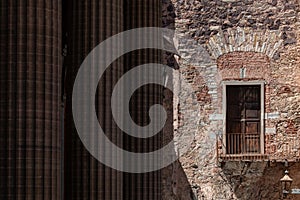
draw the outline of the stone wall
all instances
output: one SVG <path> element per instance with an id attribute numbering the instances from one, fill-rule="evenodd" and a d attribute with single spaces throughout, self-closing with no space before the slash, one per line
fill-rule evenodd
<path id="1" fill-rule="evenodd" d="M 234 0 L 172 0 L 172 2 L 164 1 L 163 22 L 169 27 L 175 28 L 176 34 L 175 40 L 181 57 L 175 57 L 175 62 L 167 62 L 171 66 L 177 65 L 179 69 L 174 75 L 174 86 L 180 91 L 178 97 L 173 97 L 174 106 L 174 137 L 179 136 L 193 137 L 192 142 L 188 145 L 179 142 L 177 148 L 182 149 L 189 148 L 187 152 L 183 154 L 178 163 L 175 163 L 169 176 L 163 177 L 166 183 L 173 183 L 164 185 L 165 191 L 164 199 L 213 199 L 217 200 L 226 199 L 278 199 L 280 195 L 279 179 L 283 176 L 284 167 L 283 162 L 286 158 L 290 163 L 291 177 L 298 177 L 300 166 L 298 162 L 300 150 L 300 105 L 300 64 L 299 60 L 300 42 L 298 14 L 299 10 L 299 1 L 268 0 L 260 1 L 246 0 L 242 1 Z M 244 161 L 233 161 L 219 164 L 217 154 L 217 139 L 221 137 L 223 132 L 222 83 L 226 80 L 244 81 L 255 80 L 261 80 L 265 82 L 265 105 L 264 136 L 265 152 L 268 156 L 269 160 L 248 162 Z M 300 183 L 296 181 L 293 187 L 300 187 Z M 241 77 L 241 70 L 245 73 Z"/>
<path id="2" fill-rule="evenodd" d="M 264 0 L 260 1 L 256 0 L 172 0 L 173 3 L 176 9 L 176 27 L 182 32 L 188 30 L 187 34 L 196 40 L 201 44 L 205 44 L 210 37 L 219 33 L 219 30 L 228 30 L 229 28 L 240 27 L 248 27 L 253 30 L 257 30 L 261 31 L 266 30 L 281 30 L 285 34 L 281 37 L 285 40 L 285 44 L 291 44 L 296 42 L 295 36 L 295 29 L 294 24 L 297 20 L 299 5 L 297 0 Z"/>

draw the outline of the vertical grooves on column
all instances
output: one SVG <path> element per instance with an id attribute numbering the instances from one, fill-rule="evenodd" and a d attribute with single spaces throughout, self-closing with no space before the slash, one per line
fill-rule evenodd
<path id="1" fill-rule="evenodd" d="M 133 0 L 127 1 L 126 8 L 125 23 L 126 29 L 145 27 L 161 27 L 160 18 L 161 16 L 160 1 L 156 0 L 152 1 L 142 0 Z M 124 193 L 125 199 L 144 199 L 160 199 L 160 171 L 141 174 L 133 174 L 125 173 L 124 184 Z M 158 103 L 162 104 L 161 88 L 154 85 L 149 85 L 141 88 L 136 92 L 131 102 L 131 113 L 132 117 L 137 124 L 141 126 L 146 126 L 149 122 L 148 111 L 151 105 Z M 160 52 L 156 50 L 145 49 L 135 51 L 127 55 L 125 60 L 126 66 L 126 70 L 128 70 L 142 64 L 149 63 L 160 63 Z M 124 136 L 124 141 L 126 141 L 126 145 L 128 150 L 136 152 L 150 152 L 159 149 L 161 144 L 160 133 L 156 136 L 148 139 L 136 139 L 129 136 Z M 145 164 L 152 165 L 148 160 L 144 160 Z M 135 162 L 130 164 L 134 166 Z M 138 42 L 137 40 L 132 42 Z M 142 76 L 137 78 L 143 78 Z"/>
<path id="2" fill-rule="evenodd" d="M 44 33 L 45 26 L 38 25 L 35 34 L 37 35 L 36 40 L 36 45 L 37 52 L 41 53 L 40 54 L 36 54 L 36 59 L 35 61 L 39 63 L 36 70 L 37 78 L 36 82 L 40 83 L 37 85 L 38 89 L 36 89 L 44 92 L 36 93 L 36 96 L 35 94 L 36 102 L 38 107 L 37 116 L 37 121 L 36 125 L 38 130 L 44 130 L 45 128 L 44 124 L 45 116 L 44 112 L 45 108 L 44 96 L 45 90 L 44 73 L 45 55 L 44 48 L 45 48 L 42 44 L 44 43 L 45 39 L 45 31 Z M 44 135 L 39 133 L 36 136 L 35 140 L 35 144 L 39 149 L 36 150 L 36 155 L 39 157 L 44 157 L 43 152 L 40 148 L 42 148 L 43 148 L 44 144 Z M 35 20 L 36 25 L 39 21 L 41 23 L 40 24 L 44 25 L 44 18 L 40 18 L 40 15 L 44 15 L 43 10 L 35 9 L 37 19 Z M 44 7 L 43 3 L 45 3 L 42 1 L 36 1 L 36 6 L 37 8 Z M 44 171 L 40 170 L 36 173 L 39 177 L 43 177 L 43 172 Z M 43 180 L 39 179 L 38 184 L 43 186 L 44 183 Z M 37 164 L 41 165 L 41 162 Z M 26 140 L 27 142 L 27 137 Z"/>
<path id="3" fill-rule="evenodd" d="M 64 151 L 63 142 L 64 128 L 62 108 L 64 106 L 64 102 L 63 93 L 64 95 L 63 86 L 63 81 L 64 71 L 63 71 L 62 42 L 64 36 L 62 34 L 62 12 L 63 2 L 61 1 L 53 1 L 53 4 L 57 7 L 53 9 L 57 11 L 57 18 L 53 18 L 53 20 L 56 24 L 53 25 L 58 27 L 58 36 L 57 41 L 53 40 L 57 45 L 57 50 L 53 49 L 53 53 L 57 56 L 57 65 L 60 67 L 53 71 L 59 75 L 56 77 L 55 81 L 57 84 L 56 89 L 58 94 L 56 98 L 57 106 L 60 109 L 56 111 L 56 115 L 57 121 L 56 119 L 57 127 L 56 136 L 54 141 L 59 146 L 59 151 L 56 151 L 57 161 L 55 164 L 57 168 L 55 169 L 57 177 L 56 184 L 54 181 L 53 185 L 59 185 L 59 192 L 52 190 L 53 195 L 55 196 L 51 199 L 59 199 L 63 200 L 64 189 L 63 176 L 64 171 L 63 170 L 64 166 L 63 155 Z"/>
<path id="4" fill-rule="evenodd" d="M 104 199 L 122 199 L 122 194 L 121 187 L 118 187 L 122 174 L 101 164 L 94 158 L 89 153 L 80 141 L 74 125 L 72 113 L 72 91 L 77 72 L 83 60 L 90 52 L 95 47 L 112 35 L 122 31 L 122 0 L 103 1 L 95 0 L 88 1 L 68 0 L 68 8 L 74 7 L 67 10 L 70 14 L 67 20 L 68 26 L 68 50 L 67 63 L 68 67 L 66 91 L 67 93 L 67 102 L 65 112 L 66 116 L 65 120 L 66 124 L 65 135 L 65 140 L 70 142 L 65 143 L 66 152 L 65 156 L 66 160 L 66 169 L 65 184 L 66 190 L 65 199 Z M 111 68 L 117 68 L 117 70 L 111 69 L 107 70 L 104 78 L 100 81 L 95 99 L 96 109 L 101 126 L 111 140 L 116 143 L 122 143 L 118 140 L 115 125 L 112 120 L 111 108 L 110 107 L 112 88 L 115 83 L 115 77 L 118 77 L 118 68 L 122 67 L 120 62 L 116 61 Z M 111 157 L 113 153 L 102 145 L 92 143 L 91 146 L 105 152 L 106 156 Z M 87 130 L 93 131 L 93 127 L 89 125 L 88 113 L 83 112 L 85 122 L 83 123 Z M 111 53 L 108 49 L 107 56 Z"/>
<path id="5" fill-rule="evenodd" d="M 57 180 L 57 174 L 60 170 L 59 159 L 58 155 L 60 150 L 60 145 L 57 139 L 59 136 L 59 131 L 58 127 L 59 123 L 59 104 L 58 95 L 60 64 L 60 41 L 59 23 L 61 19 L 57 9 L 60 2 L 59 0 L 50 1 L 38 0 L 11 1 L 5 0 L 1 2 L 1 47 L 5 47 L 5 51 L 1 53 L 1 61 L 0 74 L 1 78 L 0 123 L 1 130 L 0 145 L 4 144 L 4 148 L 0 147 L 1 162 L 0 185 L 0 199 L 59 199 L 60 189 L 60 184 Z M 5 173 L 1 173 L 3 168 L 5 168 Z M 3 159 L 6 164 L 2 164 Z"/>
<path id="6" fill-rule="evenodd" d="M 97 175 L 98 183 L 98 199 L 105 199 L 105 192 L 106 194 L 105 185 L 105 167 L 101 166 L 103 165 L 99 163 L 97 163 L 98 171 Z M 98 18 L 96 18 L 97 26 L 96 33 L 99 35 L 103 34 L 102 35 L 102 37 L 105 37 L 105 30 L 107 29 L 101 29 L 101 28 L 105 22 L 105 17 L 104 19 L 105 14 L 105 10 L 104 9 L 102 14 L 98 13 L 102 16 Z M 105 96 L 104 95 L 100 95 L 101 93 L 96 96 L 96 103 L 97 107 L 96 108 L 99 113 L 102 112 L 104 113 L 103 109 L 105 108 L 104 101 Z M 100 81 L 98 87 L 103 89 L 104 88 L 105 88 L 104 82 L 105 84 L 105 77 L 103 77 L 103 81 Z M 99 1 L 98 8 L 97 10 L 101 10 L 103 7 L 103 1 Z M 103 126 L 104 126 L 104 117 L 100 118 L 98 117 L 100 125 Z M 98 150 L 103 152 L 105 149 L 104 150 L 101 144 L 97 144 L 99 145 Z M 97 12 L 94 14 L 97 15 Z M 100 42 L 100 40 L 97 41 Z"/>
<path id="7" fill-rule="evenodd" d="M 15 161 L 16 153 L 15 155 L 16 143 L 13 127 L 18 126 L 17 119 L 13 116 L 17 116 L 17 100 L 15 94 L 13 92 L 17 90 L 16 83 L 15 81 L 17 76 L 17 62 L 13 62 L 17 59 L 17 55 L 14 52 L 16 49 L 17 44 L 12 40 L 16 40 L 17 31 L 17 24 L 16 15 L 11 14 L 16 12 L 15 1 L 11 1 L 8 6 L 9 29 L 8 33 L 9 41 L 8 39 L 10 45 L 8 58 L 7 62 L 9 63 L 9 67 L 7 69 L 9 79 L 7 80 L 9 81 L 8 99 L 7 97 L 8 105 L 7 114 L 9 120 L 7 129 L 8 147 L 8 180 L 9 178 L 8 185 L 8 189 L 7 194 L 8 198 L 16 198 L 16 192 L 14 187 L 14 181 L 19 181 L 18 173 L 17 175 L 14 170 L 15 165 Z M 22 182 L 22 192 L 25 191 L 23 188 L 25 188 L 25 178 L 24 170 L 22 170 L 22 175 L 19 176 L 24 175 Z M 16 130 L 19 135 L 23 127 L 18 127 L 20 128 Z M 2 118 L 2 123 L 6 124 Z M 26 123 L 24 122 L 21 124 L 23 125 Z M 24 197 L 26 195 L 23 193 Z M 24 162 L 21 163 L 24 164 Z M 25 167 L 24 166 L 19 167 Z M 4 79 L 5 81 L 5 76 Z"/>
<path id="8" fill-rule="evenodd" d="M 1 65 L 0 74 L 0 117 L 2 123 L 2 119 L 8 116 L 7 110 L 2 109 L 5 107 L 8 107 L 8 95 L 6 91 L 9 91 L 10 88 L 6 88 L 3 80 L 9 75 L 2 72 L 8 72 L 8 52 L 10 52 L 10 46 L 7 46 L 5 42 L 9 40 L 8 35 L 8 29 L 5 29 L 5 23 L 0 23 L 1 30 L 0 35 L 0 49 L 6 49 L 6 51 L 0 51 L 0 61 Z M 9 148 L 7 138 L 8 140 L 8 123 L 3 124 L 1 123 L 0 130 L 0 181 L 0 191 L 6 191 L 2 194 L 1 198 L 8 199 L 8 193 L 9 185 L 11 181 L 9 181 L 8 172 L 9 163 L 8 158 L 8 154 L 9 154 L 8 150 Z M 4 21 L 8 22 L 8 2 L 0 1 L 0 8 L 2 8 L 0 12 L 0 18 Z"/>
<path id="9" fill-rule="evenodd" d="M 92 200 L 96 200 L 97 198 L 97 191 L 96 186 L 98 181 L 97 180 L 98 172 L 97 167 L 97 163 L 95 159 L 90 159 L 90 170 L 89 174 L 90 180 L 89 178 L 90 187 L 90 191 L 89 189 L 90 195 L 90 199 Z M 89 21 L 89 26 L 93 35 L 95 35 L 96 31 L 95 24 L 96 26 L 97 20 L 95 19 Z M 98 2 L 92 2 L 89 9 L 91 14 L 91 16 L 95 16 L 95 9 Z M 93 148 L 97 148 L 95 143 L 90 144 L 93 145 Z M 88 129 L 90 133 L 93 129 L 91 127 Z M 90 42 L 90 47 L 92 44 L 92 42 Z M 94 138 L 91 140 L 93 141 L 96 139 Z M 94 23 L 93 23 L 90 21 L 94 21 Z M 93 62 L 92 64 L 94 64 Z"/>

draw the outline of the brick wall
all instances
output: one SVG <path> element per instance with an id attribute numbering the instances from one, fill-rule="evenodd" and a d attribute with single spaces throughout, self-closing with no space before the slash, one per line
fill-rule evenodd
<path id="1" fill-rule="evenodd" d="M 176 33 L 176 40 L 181 57 L 176 58 L 176 65 L 179 66 L 178 72 L 174 74 L 174 79 L 180 94 L 178 98 L 174 97 L 174 135 L 189 135 L 193 138 L 188 150 L 180 159 L 178 170 L 173 172 L 174 176 L 164 179 L 176 183 L 169 187 L 173 191 L 171 199 L 180 199 L 183 193 L 189 199 L 275 199 L 279 197 L 279 180 L 283 174 L 284 169 L 282 161 L 286 159 L 293 163 L 291 176 L 299 177 L 299 165 L 298 161 L 300 146 L 298 142 L 300 137 L 299 124 L 300 102 L 299 83 L 300 62 L 298 56 L 300 48 L 299 42 L 298 1 L 252 1 L 196 1 L 192 0 L 178 1 L 173 0 L 165 9 L 164 22 L 171 22 L 171 14 L 175 9 L 174 25 Z M 217 163 L 216 140 L 223 133 L 222 92 L 222 83 L 226 80 L 246 81 L 255 80 L 264 80 L 265 108 L 265 151 L 269 156 L 269 161 L 253 162 L 228 162 L 221 166 Z M 179 143 L 177 148 L 184 149 L 187 145 Z M 241 69 L 245 70 L 244 76 L 241 78 Z M 300 187 L 297 181 L 293 187 Z M 188 182 L 179 183 L 185 178 Z M 189 83 L 185 86 L 183 82 Z"/>

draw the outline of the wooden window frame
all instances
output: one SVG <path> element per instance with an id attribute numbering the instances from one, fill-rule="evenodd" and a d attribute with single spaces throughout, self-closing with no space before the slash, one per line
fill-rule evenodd
<path id="1" fill-rule="evenodd" d="M 223 95 L 222 96 L 222 103 L 223 123 L 223 135 L 222 139 L 223 145 L 222 144 L 223 151 L 226 155 L 227 154 L 226 149 L 226 125 L 227 105 L 227 97 L 226 90 L 227 86 L 232 86 L 230 85 L 237 86 L 247 86 L 247 85 L 251 86 L 259 85 L 260 87 L 260 101 L 261 105 L 260 121 L 261 119 L 260 128 L 260 151 L 262 155 L 265 154 L 264 149 L 265 144 L 264 143 L 264 116 L 265 114 L 264 109 L 265 99 L 264 95 L 265 95 L 264 89 L 265 85 L 265 81 L 223 81 L 222 84 L 223 85 L 222 90 Z"/>

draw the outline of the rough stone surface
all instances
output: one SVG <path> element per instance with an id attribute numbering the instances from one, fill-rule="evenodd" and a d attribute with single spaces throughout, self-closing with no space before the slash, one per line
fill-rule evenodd
<path id="1" fill-rule="evenodd" d="M 288 159 L 289 163 L 290 176 L 294 179 L 293 188 L 300 188 L 299 177 L 300 139 L 300 46 L 299 1 L 271 0 L 258 1 L 250 0 L 173 0 L 164 2 L 163 19 L 164 26 L 175 29 L 177 34 L 175 40 L 181 57 L 173 58 L 169 55 L 167 64 L 179 70 L 173 76 L 174 89 L 179 91 L 179 97 L 172 96 L 173 100 L 174 137 L 190 136 L 194 139 L 188 146 L 185 142 L 176 144 L 178 149 L 188 148 L 178 162 L 173 164 L 163 178 L 165 182 L 163 195 L 163 199 L 196 199 L 219 200 L 238 199 L 253 200 L 262 199 L 280 199 L 280 180 L 285 169 L 283 161 Z M 265 109 L 264 132 L 264 150 L 267 157 L 266 161 L 257 160 L 251 161 L 230 161 L 222 163 L 218 162 L 218 154 L 222 148 L 223 119 L 224 115 L 222 111 L 222 83 L 227 80 L 236 81 L 264 81 L 264 105 Z M 300 198 L 297 196 L 289 196 L 290 200 Z M 243 69 L 244 75 L 240 76 Z"/>
<path id="2" fill-rule="evenodd" d="M 189 36 L 194 38 L 200 42 L 198 43 L 206 43 L 211 36 L 216 35 L 221 30 L 227 30 L 228 28 L 241 27 L 249 27 L 253 30 L 279 30 L 285 32 L 284 36 L 282 36 L 286 44 L 296 43 L 294 32 L 296 28 L 292 25 L 297 21 L 299 6 L 297 0 L 293 0 L 289 1 L 285 0 L 271 1 L 266 0 L 262 1 L 252 0 L 235 1 L 229 0 L 225 1 L 215 0 L 172 0 L 176 13 L 176 28 L 185 33 L 187 29 Z"/>

